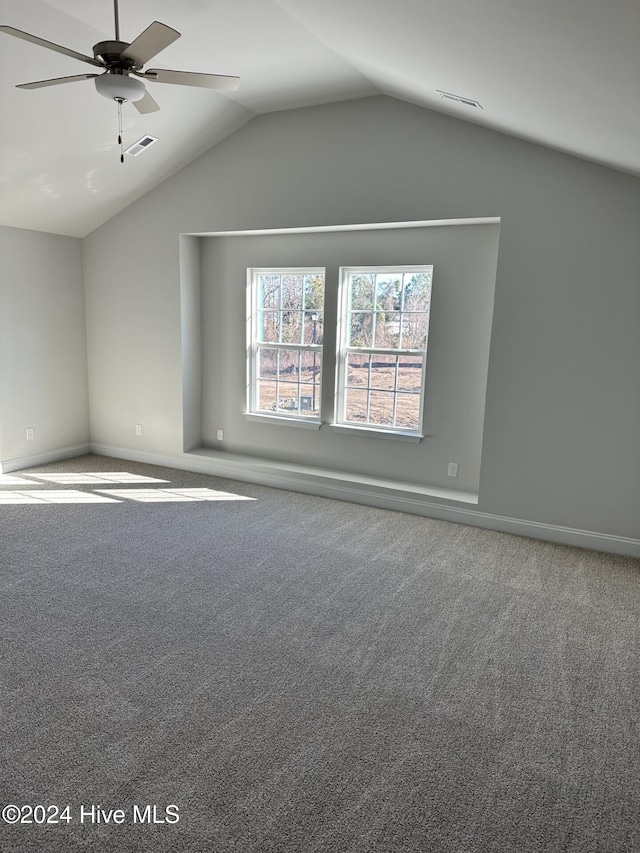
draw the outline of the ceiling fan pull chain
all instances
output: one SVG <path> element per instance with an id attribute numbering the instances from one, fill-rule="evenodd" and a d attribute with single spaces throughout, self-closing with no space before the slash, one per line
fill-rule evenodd
<path id="1" fill-rule="evenodd" d="M 121 163 L 124 163 L 123 139 L 122 132 L 122 100 L 117 100 L 118 106 L 118 142 L 120 146 L 120 159 Z"/>

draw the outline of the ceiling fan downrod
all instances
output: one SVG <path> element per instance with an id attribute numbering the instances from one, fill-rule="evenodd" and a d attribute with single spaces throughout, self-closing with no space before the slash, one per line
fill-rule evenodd
<path id="1" fill-rule="evenodd" d="M 115 28 L 115 40 L 118 41 L 120 40 L 119 11 L 118 6 L 118 0 L 114 0 L 114 6 Z"/>

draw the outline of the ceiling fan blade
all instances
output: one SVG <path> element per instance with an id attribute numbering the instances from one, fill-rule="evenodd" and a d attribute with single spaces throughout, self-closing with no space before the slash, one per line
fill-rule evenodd
<path id="1" fill-rule="evenodd" d="M 138 36 L 122 53 L 122 57 L 134 60 L 139 68 L 148 61 L 180 37 L 180 33 L 165 24 L 155 21 Z"/>
<path id="2" fill-rule="evenodd" d="M 103 63 L 95 59 L 65 47 L 7 25 L 0 25 L 0 31 L 12 36 L 28 41 L 40 46 L 102 68 L 105 67 Z"/>
<path id="3" fill-rule="evenodd" d="M 137 109 L 140 114 L 145 114 L 157 111 L 161 108 L 159 106 L 147 90 L 142 99 L 132 102 L 134 107 Z"/>
<path id="4" fill-rule="evenodd" d="M 94 78 L 101 75 L 96 74 L 81 74 L 83 75 L 68 76 L 16 85 L 16 88 L 27 89 L 36 89 L 61 84 Z"/>
<path id="5" fill-rule="evenodd" d="M 234 90 L 238 88 L 240 80 L 238 77 L 232 76 L 170 70 L 164 69 L 150 69 L 145 72 L 143 76 L 148 79 L 158 82 L 215 89 L 220 90 Z"/>

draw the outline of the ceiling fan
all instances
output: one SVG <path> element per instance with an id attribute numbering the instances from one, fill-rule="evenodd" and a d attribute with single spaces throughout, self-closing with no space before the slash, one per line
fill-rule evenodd
<path id="1" fill-rule="evenodd" d="M 56 78 L 21 84 L 16 88 L 35 89 L 93 78 L 98 93 L 117 102 L 120 108 L 123 103 L 130 100 L 141 115 L 161 109 L 146 89 L 143 81 L 148 81 L 222 90 L 235 90 L 239 84 L 239 77 L 232 76 L 159 69 L 141 70 L 147 62 L 180 37 L 180 32 L 156 20 L 131 43 L 120 41 L 120 34 L 118 0 L 114 0 L 115 40 L 105 40 L 93 45 L 93 57 L 86 55 L 10 26 L 0 24 L 0 31 L 43 47 L 79 60 L 101 69 L 101 73 L 90 73 Z M 122 134 L 120 126 L 119 144 L 122 144 Z"/>

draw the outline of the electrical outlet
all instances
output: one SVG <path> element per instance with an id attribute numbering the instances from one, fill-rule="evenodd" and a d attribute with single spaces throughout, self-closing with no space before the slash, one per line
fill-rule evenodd
<path id="1" fill-rule="evenodd" d="M 451 461 L 448 465 L 448 476 L 454 478 L 458 476 L 458 463 L 452 462 Z"/>
<path id="2" fill-rule="evenodd" d="M 140 424 L 136 424 L 135 431 L 136 429 L 136 434 L 137 436 L 141 436 L 142 434 L 142 425 Z"/>
<path id="3" fill-rule="evenodd" d="M 30 441 L 35 439 L 35 429 L 33 428 L 27 428 L 26 431 L 26 441 Z"/>
<path id="4" fill-rule="evenodd" d="M 218 429 L 217 432 L 217 440 L 219 441 L 223 441 L 224 439 L 224 433 L 222 429 Z"/>

